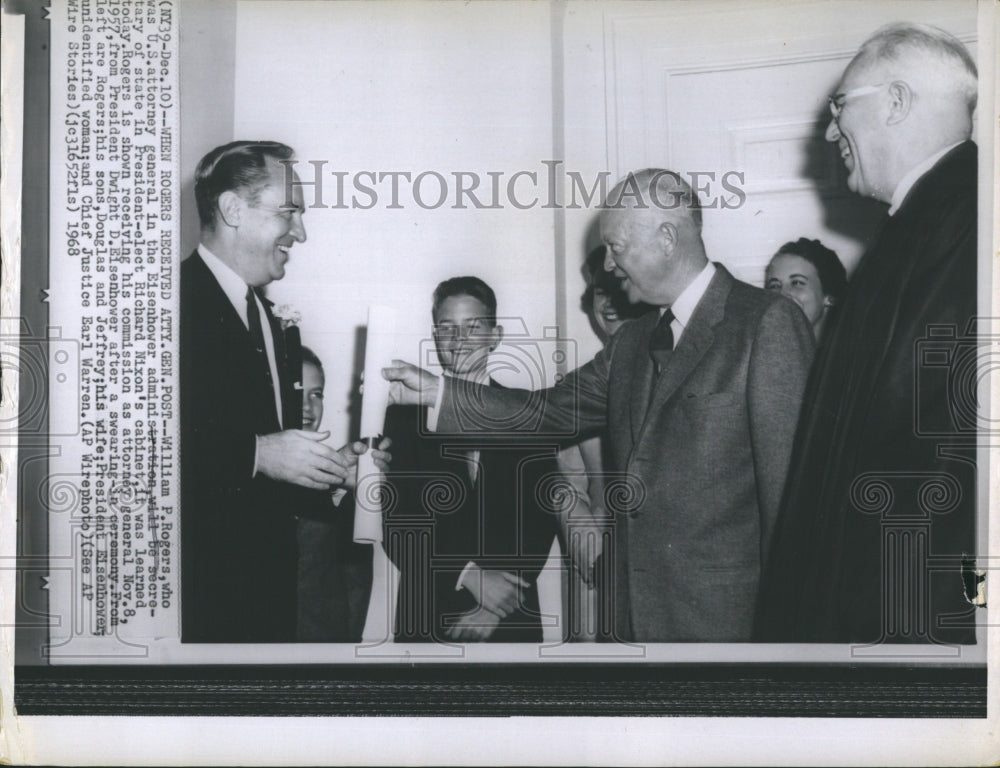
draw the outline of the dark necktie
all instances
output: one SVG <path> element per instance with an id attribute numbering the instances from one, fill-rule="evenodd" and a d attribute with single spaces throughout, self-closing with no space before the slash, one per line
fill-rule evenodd
<path id="1" fill-rule="evenodd" d="M 246 297 L 248 326 L 252 342 L 255 348 L 258 365 L 265 375 L 273 394 L 274 384 L 272 380 L 270 366 L 267 355 L 261 323 L 260 313 L 253 289 L 248 286 Z"/>
<path id="2" fill-rule="evenodd" d="M 289 325 L 283 332 L 279 332 L 276 342 L 278 346 L 283 347 L 283 354 L 279 355 L 279 360 L 284 359 L 284 366 L 279 361 L 279 378 L 284 377 L 285 381 L 283 385 L 286 391 L 282 392 L 282 401 L 284 405 L 284 417 L 282 421 L 283 429 L 302 429 L 302 408 L 304 396 L 302 381 L 302 347 L 299 329 L 296 325 Z"/>
<path id="3" fill-rule="evenodd" d="M 649 342 L 649 352 L 654 364 L 654 377 L 658 376 L 668 362 L 674 348 L 674 339 L 671 324 L 674 319 L 672 311 L 668 308 L 662 315 L 654 329 Z"/>

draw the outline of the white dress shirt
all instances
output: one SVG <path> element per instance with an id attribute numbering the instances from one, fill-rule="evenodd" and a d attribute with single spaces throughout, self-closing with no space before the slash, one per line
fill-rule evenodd
<path id="1" fill-rule="evenodd" d="M 673 335 L 675 349 L 679 343 L 681 338 L 698 304 L 704 295 L 716 271 L 715 265 L 710 261 L 688 286 L 682 292 L 669 308 L 673 313 L 674 318 L 670 325 Z M 661 318 L 667 308 L 662 307 L 659 311 Z"/>

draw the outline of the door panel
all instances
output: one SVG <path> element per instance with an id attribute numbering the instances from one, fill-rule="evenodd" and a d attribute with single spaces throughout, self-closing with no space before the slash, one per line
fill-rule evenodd
<path id="1" fill-rule="evenodd" d="M 609 52 L 608 99 L 608 154 L 614 178 L 639 167 L 666 167 L 686 175 L 694 171 L 705 207 L 705 239 L 710 258 L 726 263 L 739 278 L 760 285 L 767 260 L 782 243 L 802 236 L 818 238 L 838 252 L 850 272 L 855 266 L 867 239 L 886 207 L 847 192 L 841 162 L 822 136 L 829 121 L 826 100 L 860 43 L 884 23 L 903 19 L 933 23 L 959 36 L 975 53 L 976 7 L 971 3 L 837 3 L 696 3 L 626 6 L 618 13 L 612 6 L 605 18 L 605 48 Z M 720 182 L 728 172 L 729 186 L 741 188 L 744 200 Z"/>

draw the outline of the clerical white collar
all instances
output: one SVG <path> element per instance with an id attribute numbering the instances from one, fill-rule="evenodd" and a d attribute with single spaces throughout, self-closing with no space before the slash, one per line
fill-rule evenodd
<path id="1" fill-rule="evenodd" d="M 220 259 L 216 256 L 203 244 L 199 243 L 197 250 L 206 265 L 213 275 L 225 294 L 232 304 L 245 325 L 249 327 L 248 323 L 246 297 L 248 285 L 239 275 Z"/>
<path id="2" fill-rule="evenodd" d="M 899 209 L 912 188 L 921 177 L 927 172 L 945 155 L 953 149 L 964 142 L 960 141 L 946 147 L 927 158 L 912 168 L 903 178 L 897 186 L 891 198 L 891 205 L 888 212 L 890 216 L 894 215 Z"/>
<path id="3" fill-rule="evenodd" d="M 696 308 L 706 291 L 715 273 L 715 265 L 710 261 L 690 284 L 682 292 L 670 307 L 676 322 L 683 328 L 688 324 Z M 667 309 L 661 307 L 660 312 L 661 316 Z M 675 337 L 680 336 L 675 333 Z"/>

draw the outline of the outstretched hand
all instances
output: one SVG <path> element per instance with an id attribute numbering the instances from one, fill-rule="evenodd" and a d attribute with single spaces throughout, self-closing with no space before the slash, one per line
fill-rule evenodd
<path id="1" fill-rule="evenodd" d="M 351 472 L 344 456 L 322 442 L 329 437 L 330 432 L 315 432 L 297 429 L 257 436 L 256 445 L 256 471 L 272 479 L 318 490 L 326 490 L 340 486 Z"/>
<path id="2" fill-rule="evenodd" d="M 390 403 L 404 405 L 420 405 L 433 406 L 436 402 L 440 381 L 439 377 L 414 365 L 398 359 L 394 359 L 391 366 L 382 369 L 382 374 L 384 378 L 392 383 L 390 389 Z"/>
<path id="3" fill-rule="evenodd" d="M 368 450 L 367 443 L 360 441 L 355 441 L 344 446 L 337 452 L 343 461 L 345 466 L 349 470 L 343 478 L 342 486 L 353 490 L 356 486 L 356 468 L 358 457 Z M 391 438 L 383 437 L 377 449 L 372 449 L 372 457 L 376 467 L 383 472 L 388 470 L 392 457 L 388 450 L 391 446 Z"/>

